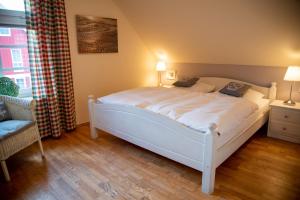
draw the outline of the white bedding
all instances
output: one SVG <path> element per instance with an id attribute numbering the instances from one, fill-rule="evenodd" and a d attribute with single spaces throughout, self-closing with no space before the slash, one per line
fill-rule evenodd
<path id="1" fill-rule="evenodd" d="M 247 130 L 249 128 L 256 122 L 256 120 L 260 119 L 265 113 L 269 111 L 269 107 L 270 101 L 269 99 L 262 99 L 258 102 L 258 109 L 256 110 L 246 118 L 239 120 L 239 124 L 237 126 L 233 126 L 225 132 L 223 132 L 220 136 L 220 140 L 217 140 L 217 146 L 218 148 L 222 146 L 222 145 L 226 143 L 235 136 L 236 136 Z"/>
<path id="2" fill-rule="evenodd" d="M 213 123 L 217 124 L 218 131 L 224 138 L 223 143 L 232 137 L 233 130 L 241 126 L 238 125 L 245 123 L 245 127 L 251 116 L 256 116 L 268 107 L 268 100 L 262 98 L 260 103 L 257 104 L 244 98 L 233 97 L 216 92 L 214 93 L 205 93 L 193 92 L 187 89 L 175 88 L 158 88 L 141 88 L 119 92 L 99 98 L 97 99 L 102 103 L 117 104 L 129 106 L 134 106 L 145 109 L 166 116 L 200 132 L 206 132 L 210 124 Z"/>
<path id="3" fill-rule="evenodd" d="M 161 101 L 173 98 L 177 96 L 185 95 L 190 93 L 190 91 L 184 89 L 176 88 L 153 87 L 152 87 L 145 87 L 141 88 L 138 88 L 115 93 L 99 98 L 97 99 L 102 103 L 116 104 L 123 105 L 134 106 L 138 107 L 143 108 L 149 105 L 157 103 Z"/>

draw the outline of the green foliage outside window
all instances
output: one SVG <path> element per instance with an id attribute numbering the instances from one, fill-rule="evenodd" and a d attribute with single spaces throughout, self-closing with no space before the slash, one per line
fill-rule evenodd
<path id="1" fill-rule="evenodd" d="M 0 95 L 4 95 L 11 96 L 15 97 L 18 96 L 19 92 L 19 86 L 9 78 L 7 77 L 0 77 Z"/>

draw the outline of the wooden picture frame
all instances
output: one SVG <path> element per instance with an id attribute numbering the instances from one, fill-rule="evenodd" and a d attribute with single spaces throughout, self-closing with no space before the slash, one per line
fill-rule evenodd
<path id="1" fill-rule="evenodd" d="M 118 38 L 117 23 L 117 19 L 100 17 L 76 15 L 76 26 L 77 32 L 78 52 L 81 53 L 118 53 Z"/>

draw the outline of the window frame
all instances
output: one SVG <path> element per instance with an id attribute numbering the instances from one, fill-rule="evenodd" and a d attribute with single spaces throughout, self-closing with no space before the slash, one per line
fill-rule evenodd
<path id="1" fill-rule="evenodd" d="M 18 11 L 14 10 L 0 9 L 0 26 L 4 28 L 6 28 L 5 27 L 10 29 L 13 28 L 22 28 L 26 29 L 26 24 L 25 11 Z M 19 93 L 19 97 L 27 98 L 28 97 L 32 98 L 32 87 L 28 88 L 22 89 L 20 89 Z M 23 65 L 23 70 L 15 70 L 13 71 L 17 73 L 20 72 L 24 72 L 25 70 Z M 26 77 L 23 77 L 24 87 L 26 84 Z M 22 62 L 24 65 L 24 61 L 22 56 L 22 52 L 21 51 L 21 56 Z M 16 48 L 11 48 L 14 49 L 18 49 Z M 1 68 L 3 66 L 1 65 L 0 65 Z M 12 53 L 11 51 L 11 55 L 12 57 Z M 18 77 L 18 79 L 22 79 L 20 78 Z"/>

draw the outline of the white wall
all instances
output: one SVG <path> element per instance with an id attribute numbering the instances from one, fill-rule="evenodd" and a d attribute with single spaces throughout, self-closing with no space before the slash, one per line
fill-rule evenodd
<path id="1" fill-rule="evenodd" d="M 145 85 L 155 85 L 155 61 L 153 56 L 145 46 L 133 28 L 122 13 L 111 0 L 65 0 L 69 36 L 71 53 L 72 68 L 74 85 L 75 99 L 76 107 L 77 123 L 80 124 L 88 121 L 87 98 L 89 94 L 93 94 L 96 96 L 102 96 L 112 92 Z M 119 53 L 91 54 L 78 54 L 77 47 L 76 29 L 75 16 L 76 14 L 116 18 L 118 19 L 118 31 Z"/>

